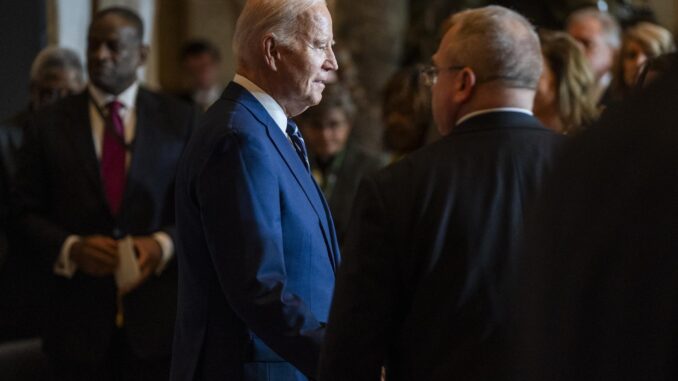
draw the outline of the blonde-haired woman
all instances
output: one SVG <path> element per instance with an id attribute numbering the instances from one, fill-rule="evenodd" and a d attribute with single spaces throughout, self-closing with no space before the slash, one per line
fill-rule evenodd
<path id="1" fill-rule="evenodd" d="M 615 97 L 618 101 L 624 98 L 634 89 L 638 74 L 642 66 L 648 59 L 655 58 L 663 54 L 669 53 L 675 50 L 675 46 L 673 37 L 670 31 L 660 26 L 646 22 L 641 22 L 630 28 L 624 33 L 621 50 L 614 69 L 613 89 Z"/>
<path id="2" fill-rule="evenodd" d="M 567 34 L 562 32 L 543 31 L 540 36 L 544 61 L 544 68 L 538 85 L 534 107 L 534 114 L 546 127 L 563 134 L 572 134 L 592 124 L 598 116 L 598 111 L 593 93 L 595 82 L 594 76 L 583 52 L 577 42 Z"/>

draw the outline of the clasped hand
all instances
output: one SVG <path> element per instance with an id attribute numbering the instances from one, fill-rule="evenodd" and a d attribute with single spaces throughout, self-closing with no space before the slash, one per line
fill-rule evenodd
<path id="1" fill-rule="evenodd" d="M 70 259 L 77 265 L 79 270 L 93 277 L 101 277 L 113 275 L 119 266 L 119 261 L 118 242 L 109 237 L 99 235 L 85 236 L 71 247 Z M 147 280 L 150 275 L 156 270 L 160 263 L 162 258 L 162 250 L 159 244 L 153 237 L 147 236 L 139 236 L 132 238 L 141 274 L 138 282 L 122 292 L 126 293 L 136 288 Z"/>

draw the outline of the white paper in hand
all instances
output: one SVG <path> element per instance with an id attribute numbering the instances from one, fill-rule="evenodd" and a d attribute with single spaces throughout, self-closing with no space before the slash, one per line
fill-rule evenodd
<path id="1" fill-rule="evenodd" d="M 117 285 L 118 289 L 124 290 L 133 285 L 140 277 L 140 271 L 137 259 L 135 254 L 133 242 L 131 236 L 126 236 L 125 238 L 118 240 L 119 261 L 119 265 L 115 275 Z"/>

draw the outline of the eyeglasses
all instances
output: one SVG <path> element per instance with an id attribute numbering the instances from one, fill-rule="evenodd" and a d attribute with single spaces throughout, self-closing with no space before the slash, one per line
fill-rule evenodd
<path id="1" fill-rule="evenodd" d="M 440 70 L 450 71 L 461 70 L 467 66 L 461 65 L 455 65 L 444 69 L 440 69 L 432 65 L 425 67 L 421 69 L 420 74 L 420 82 L 429 87 L 434 85 L 437 81 Z"/>

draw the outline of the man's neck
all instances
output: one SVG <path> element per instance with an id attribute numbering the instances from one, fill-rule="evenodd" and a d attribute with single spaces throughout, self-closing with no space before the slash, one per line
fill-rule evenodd
<path id="1" fill-rule="evenodd" d="M 112 94 L 98 87 L 94 84 L 90 82 L 88 85 L 90 94 L 93 98 L 99 105 L 103 105 L 112 100 L 117 99 L 121 101 L 128 107 L 133 107 L 135 102 L 138 91 L 138 82 L 135 81 L 121 92 L 117 94 Z"/>
<path id="2" fill-rule="evenodd" d="M 236 73 L 246 78 L 257 86 L 276 101 L 280 106 L 283 110 L 285 114 L 289 119 L 295 116 L 290 113 L 284 102 L 281 102 L 281 98 L 275 87 L 271 85 L 275 81 L 271 81 L 258 71 L 242 67 L 239 67 L 236 71 Z"/>
<path id="3" fill-rule="evenodd" d="M 533 106 L 535 91 L 530 89 L 508 88 L 496 86 L 489 86 L 485 87 L 478 87 L 475 93 L 470 101 L 460 106 L 458 114 L 458 120 L 469 114 L 485 110 L 503 108 L 509 108 L 522 109 L 531 111 Z"/>

